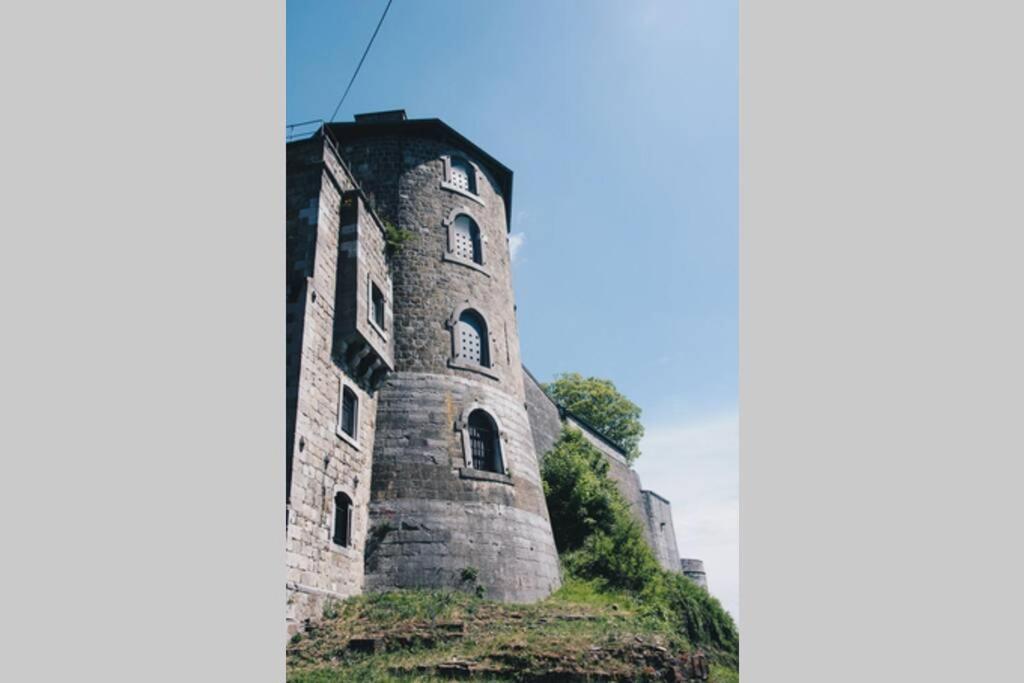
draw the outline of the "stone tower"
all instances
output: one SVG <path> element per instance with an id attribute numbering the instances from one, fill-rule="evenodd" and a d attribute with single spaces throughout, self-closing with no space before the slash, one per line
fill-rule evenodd
<path id="1" fill-rule="evenodd" d="M 394 367 L 374 394 L 376 418 L 365 550 L 365 589 L 397 587 L 463 588 L 480 585 L 490 598 L 513 601 L 541 600 L 560 585 L 558 560 L 539 474 L 538 459 L 526 411 L 508 243 L 512 171 L 438 119 L 409 120 L 399 111 L 357 116 L 355 122 L 328 124 L 325 129 L 376 215 L 412 236 L 390 259 L 391 297 L 386 303 L 390 327 L 382 331 L 393 350 Z"/>
<path id="2" fill-rule="evenodd" d="M 356 595 L 364 589 L 364 560 L 378 389 L 393 365 L 393 341 L 390 335 L 392 284 L 386 250 L 386 227 L 370 208 L 329 138 L 320 135 L 287 145 L 287 210 L 286 515 L 287 618 L 289 632 L 296 630 L 305 619 L 320 616 L 324 602 Z"/>

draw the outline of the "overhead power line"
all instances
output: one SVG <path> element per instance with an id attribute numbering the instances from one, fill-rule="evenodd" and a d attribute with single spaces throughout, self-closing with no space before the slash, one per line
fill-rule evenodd
<path id="1" fill-rule="evenodd" d="M 387 4 L 352 76 L 345 90 L 334 111 L 328 121 L 332 122 L 335 118 L 350 90 L 371 47 L 379 31 L 393 0 L 388 0 Z"/>

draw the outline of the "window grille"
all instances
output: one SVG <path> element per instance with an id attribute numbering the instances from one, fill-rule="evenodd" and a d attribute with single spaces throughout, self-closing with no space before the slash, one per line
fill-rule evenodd
<path id="1" fill-rule="evenodd" d="M 452 158 L 450 162 L 450 181 L 453 186 L 461 190 L 475 194 L 476 190 L 474 179 L 475 174 L 471 166 L 465 160 L 457 158 Z"/>
<path id="2" fill-rule="evenodd" d="M 478 365 L 489 366 L 489 356 L 487 346 L 486 328 L 481 318 L 474 311 L 464 311 L 459 318 L 457 337 L 459 347 L 458 358 L 462 361 Z"/>
<path id="3" fill-rule="evenodd" d="M 468 423 L 473 469 L 497 472 L 502 472 L 497 429 L 492 419 L 482 410 L 476 410 L 470 415 Z"/>
<path id="4" fill-rule="evenodd" d="M 454 240 L 453 251 L 455 255 L 482 265 L 482 253 L 480 239 L 480 231 L 475 221 L 465 215 L 459 215 L 454 222 Z"/>

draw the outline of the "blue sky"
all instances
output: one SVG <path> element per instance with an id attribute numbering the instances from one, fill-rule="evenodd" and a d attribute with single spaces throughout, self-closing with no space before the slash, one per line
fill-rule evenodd
<path id="1" fill-rule="evenodd" d="M 736 0 L 529 1 L 395 0 L 376 41 L 337 119 L 349 121 L 354 113 L 404 108 L 411 118 L 441 118 L 514 170 L 512 227 L 516 294 L 523 361 L 542 382 L 563 370 L 608 378 L 642 408 L 648 433 L 637 468 L 645 485 L 672 500 L 680 554 L 705 559 L 711 589 L 738 618 L 737 348 L 738 330 L 738 29 Z M 287 17 L 287 121 L 294 122 L 330 116 L 387 1 L 290 2 Z"/>

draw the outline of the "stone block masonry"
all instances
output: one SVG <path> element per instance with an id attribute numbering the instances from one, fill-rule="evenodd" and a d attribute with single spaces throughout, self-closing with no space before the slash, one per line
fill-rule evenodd
<path id="1" fill-rule="evenodd" d="M 461 588 L 463 570 L 472 569 L 487 596 L 510 601 L 540 600 L 560 585 L 559 570 L 529 420 L 526 413 L 508 245 L 507 193 L 511 191 L 511 172 L 439 122 L 411 122 L 385 119 L 359 124 L 332 124 L 329 129 L 357 182 L 383 217 L 413 236 L 390 261 L 395 293 L 393 301 L 395 372 L 381 385 L 373 456 L 370 539 L 365 556 L 366 589 L 397 587 Z M 481 469 L 473 458 L 474 433 L 468 423 L 476 412 L 484 413 L 496 429 L 498 464 Z M 475 315 L 476 357 L 467 357 L 463 349 L 463 314 Z M 476 229 L 458 249 L 453 225 L 460 216 Z M 457 166 L 467 175 L 455 181 L 450 175 Z"/>
<path id="2" fill-rule="evenodd" d="M 699 586 L 707 590 L 708 586 L 704 564 L 700 559 L 694 559 L 680 558 L 680 562 L 683 574 L 692 580 Z"/>
<path id="3" fill-rule="evenodd" d="M 479 587 L 489 598 L 526 603 L 544 598 L 560 586 L 559 566 L 540 475 L 540 457 L 551 448 L 565 423 L 579 427 L 610 462 L 610 471 L 662 563 L 680 571 L 668 501 L 644 490 L 616 444 L 552 403 L 522 366 L 508 241 L 512 172 L 438 119 L 409 120 L 398 110 L 359 118 L 355 123 L 329 123 L 313 137 L 287 145 L 286 509 L 287 621 L 290 633 L 321 615 L 325 603 L 367 591 L 404 587 L 462 590 Z M 399 250 L 387 243 L 391 225 L 412 235 Z"/>
<path id="4" fill-rule="evenodd" d="M 653 491 L 642 490 L 645 513 L 650 531 L 650 539 L 655 555 L 662 566 L 673 571 L 679 571 L 678 560 L 679 556 L 673 522 L 670 502 Z"/>
<path id="5" fill-rule="evenodd" d="M 378 433 L 374 456 L 372 497 L 370 507 L 373 540 L 366 553 L 367 588 L 408 587 L 463 587 L 462 570 L 473 567 L 489 598 L 528 602 L 543 598 L 560 585 L 557 558 L 529 425 L 522 403 L 499 389 L 468 379 L 439 374 L 397 372 L 384 383 L 378 408 Z M 494 474 L 480 480 L 466 470 L 461 435 L 452 427 L 467 405 L 482 405 L 501 417 L 502 447 L 506 470 L 504 476 Z"/>
<path id="6" fill-rule="evenodd" d="M 372 452 L 376 418 L 376 392 L 337 355 L 336 306 L 353 306 L 340 298 L 364 295 L 336 285 L 347 273 L 340 259 L 342 238 L 341 209 L 343 195 L 357 188 L 340 161 L 321 137 L 288 147 L 287 246 L 288 250 L 287 421 L 286 495 L 287 503 L 286 561 L 288 594 L 287 625 L 294 632 L 305 618 L 318 616 L 326 599 L 349 597 L 362 591 Z M 365 211 L 349 229 L 348 241 L 358 240 L 363 255 L 359 268 L 375 274 L 388 296 L 391 292 L 390 276 L 384 268 L 385 243 L 381 225 Z M 353 437 L 339 432 L 340 396 L 345 387 L 357 398 Z M 351 519 L 345 518 L 345 544 L 336 543 L 335 527 L 338 522 L 338 493 L 351 500 Z M 376 338 L 377 355 L 390 356 L 386 340 Z"/>

